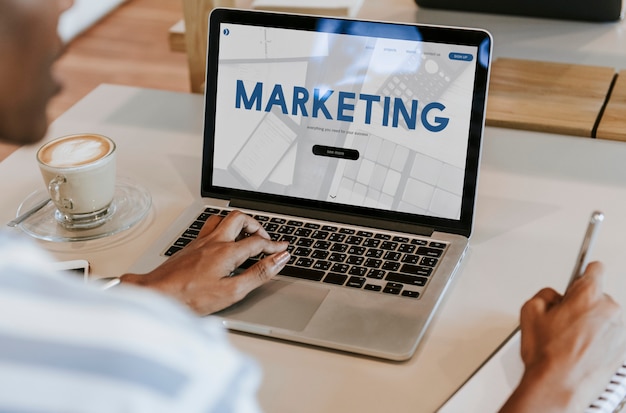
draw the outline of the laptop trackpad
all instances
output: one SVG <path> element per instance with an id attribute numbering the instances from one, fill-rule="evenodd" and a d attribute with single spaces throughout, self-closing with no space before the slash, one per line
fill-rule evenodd
<path id="1" fill-rule="evenodd" d="M 306 326 L 328 293 L 330 289 L 311 285 L 305 285 L 279 280 L 272 280 L 260 288 L 252 292 L 242 301 L 216 314 L 227 319 L 257 324 L 295 331 L 302 331 Z"/>

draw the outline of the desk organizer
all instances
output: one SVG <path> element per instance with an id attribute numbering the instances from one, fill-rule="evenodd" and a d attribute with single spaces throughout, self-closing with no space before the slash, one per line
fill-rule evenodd
<path id="1" fill-rule="evenodd" d="M 486 125 L 585 137 L 593 137 L 595 127 L 611 87 L 615 72 L 614 68 L 503 58 L 499 58 L 492 63 L 492 67 L 486 121 Z"/>

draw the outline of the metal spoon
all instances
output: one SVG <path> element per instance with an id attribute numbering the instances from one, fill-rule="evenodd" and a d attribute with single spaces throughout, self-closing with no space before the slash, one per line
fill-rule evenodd
<path id="1" fill-rule="evenodd" d="M 51 200 L 50 198 L 47 199 L 43 201 L 42 201 L 34 206 L 30 209 L 9 222 L 6 224 L 10 227 L 14 227 L 41 209 L 48 204 Z"/>

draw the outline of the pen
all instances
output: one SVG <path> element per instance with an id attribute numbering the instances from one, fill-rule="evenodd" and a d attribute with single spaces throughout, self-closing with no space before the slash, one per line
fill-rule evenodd
<path id="1" fill-rule="evenodd" d="M 575 280 L 581 277 L 588 263 L 588 257 L 596 239 L 600 226 L 604 218 L 604 214 L 599 211 L 594 211 L 591 215 L 583 241 L 576 261 L 575 266 L 567 286 L 567 290 Z"/>

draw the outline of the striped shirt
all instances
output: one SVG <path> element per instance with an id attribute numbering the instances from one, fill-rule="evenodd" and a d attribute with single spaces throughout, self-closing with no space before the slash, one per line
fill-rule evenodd
<path id="1" fill-rule="evenodd" d="M 121 285 L 107 292 L 83 283 L 79 277 L 51 272 L 48 257 L 28 241 L 0 233 L 0 412 L 43 413 L 184 412 L 259 412 L 255 394 L 261 378 L 256 364 L 236 351 L 228 342 L 225 332 L 215 318 L 198 318 L 181 304 L 146 289 Z"/>

